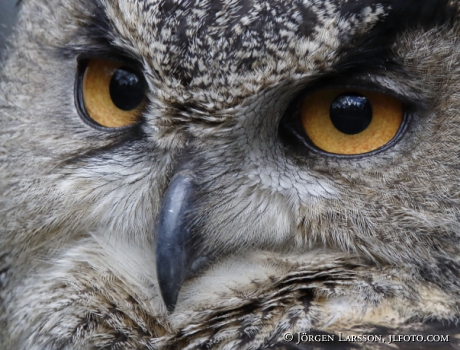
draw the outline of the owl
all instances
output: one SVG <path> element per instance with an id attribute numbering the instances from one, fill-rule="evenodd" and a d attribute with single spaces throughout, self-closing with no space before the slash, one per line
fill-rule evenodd
<path id="1" fill-rule="evenodd" d="M 0 66 L 0 349 L 36 350 L 105 349 L 274 349 L 460 349 L 460 1 L 454 0 L 59 0 L 24 0 Z"/>

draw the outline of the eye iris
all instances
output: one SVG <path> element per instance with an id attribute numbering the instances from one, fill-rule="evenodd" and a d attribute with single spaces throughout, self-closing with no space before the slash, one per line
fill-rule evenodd
<path id="1" fill-rule="evenodd" d="M 110 96 L 115 106 L 122 110 L 127 111 L 135 109 L 144 100 L 144 87 L 140 78 L 127 67 L 121 67 L 115 71 L 110 81 L 109 92 L 110 90 Z"/>
<path id="2" fill-rule="evenodd" d="M 360 94 L 352 92 L 350 93 L 347 92 L 336 97 L 331 104 L 329 112 L 331 121 L 335 128 L 341 132 L 350 135 L 357 134 L 363 131 L 368 127 L 372 120 L 372 107 L 368 99 Z"/>

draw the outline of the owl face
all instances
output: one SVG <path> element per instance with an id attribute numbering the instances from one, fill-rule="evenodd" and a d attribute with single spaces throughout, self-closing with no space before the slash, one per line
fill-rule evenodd
<path id="1" fill-rule="evenodd" d="M 26 0 L 9 54 L 0 74 L 0 103 L 2 156 L 0 258 L 3 317 L 16 332 L 3 336 L 5 344 L 84 344 L 97 344 L 80 326 L 96 315 L 112 315 L 122 326 L 101 320 L 92 322 L 91 334 L 114 334 L 112 329 L 124 326 L 126 339 L 149 339 L 160 347 L 175 344 L 231 344 L 228 348 L 243 348 L 240 334 L 250 332 L 250 346 L 276 344 L 281 333 L 291 328 L 339 330 L 351 323 L 395 325 L 417 317 L 457 319 L 458 311 L 458 235 L 460 231 L 459 154 L 459 31 L 457 2 L 421 1 L 276 1 L 111 1 L 83 2 Z M 230 320 L 227 329 L 218 319 L 223 313 Z M 131 329 L 142 329 L 143 335 L 129 336 Z M 252 333 L 245 328 L 259 324 Z M 21 322 L 31 325 L 26 331 Z"/>

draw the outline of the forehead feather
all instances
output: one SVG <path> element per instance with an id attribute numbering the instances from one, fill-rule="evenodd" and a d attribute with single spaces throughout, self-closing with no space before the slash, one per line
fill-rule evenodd
<path id="1" fill-rule="evenodd" d="M 146 0 L 132 1 L 105 2 L 104 7 L 109 20 L 126 45 L 130 46 L 145 62 L 154 76 L 163 84 L 167 85 L 186 100 L 196 99 L 203 89 L 212 90 L 223 103 L 250 96 L 281 81 L 326 72 L 334 66 L 344 53 L 341 49 L 360 36 L 376 31 L 378 35 L 403 30 L 408 26 L 431 25 L 447 19 L 449 12 L 446 0 L 430 1 L 364 0 L 296 0 L 287 2 L 283 0 L 256 0 L 238 1 L 208 0 Z M 388 28 L 378 31 L 382 23 L 387 23 Z M 408 23 L 408 18 L 413 18 L 414 23 Z M 163 94 L 169 89 L 162 86 Z"/>

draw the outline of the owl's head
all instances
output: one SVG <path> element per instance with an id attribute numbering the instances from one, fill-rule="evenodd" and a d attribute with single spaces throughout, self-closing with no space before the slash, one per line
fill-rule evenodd
<path id="1" fill-rule="evenodd" d="M 305 325 L 330 314 L 346 323 L 345 311 L 323 311 L 321 300 L 327 300 L 330 309 L 340 297 L 362 293 L 362 304 L 375 309 L 392 298 L 398 319 L 455 317 L 459 298 L 460 170 L 460 27 L 457 1 L 266 1 L 139 0 L 135 1 L 49 1 L 29 0 L 24 2 L 0 77 L 1 156 L 0 265 L 4 318 L 10 320 L 16 341 L 30 341 L 68 321 L 70 330 L 86 315 L 129 294 L 141 304 L 140 309 L 159 324 L 157 337 L 210 319 L 237 309 L 241 315 L 254 315 L 253 308 L 278 312 L 271 329 L 278 335 L 290 306 L 312 298 L 318 310 L 316 318 L 296 315 Z M 51 302 L 81 303 L 79 295 L 92 286 L 101 291 L 101 300 L 81 302 L 86 306 L 65 311 Z M 413 288 L 420 298 L 410 311 L 402 312 Z M 276 301 L 282 288 L 287 288 L 282 311 Z M 20 321 L 34 325 L 30 330 L 21 330 Z M 327 291 L 325 280 L 341 292 Z M 36 287 L 40 296 L 31 303 Z M 66 338 L 62 330 L 53 339 Z M 452 294 L 454 300 L 437 302 Z M 49 322 L 52 313 L 60 316 Z"/>

